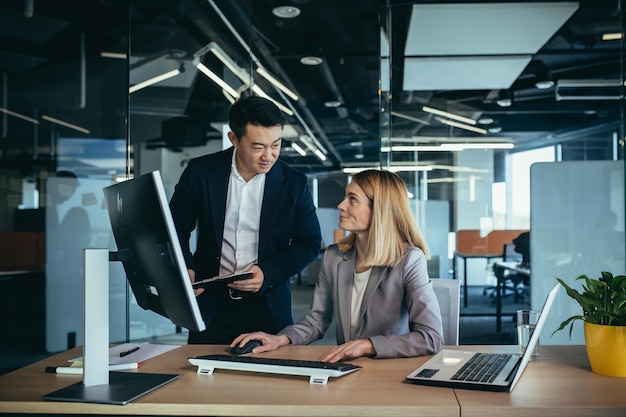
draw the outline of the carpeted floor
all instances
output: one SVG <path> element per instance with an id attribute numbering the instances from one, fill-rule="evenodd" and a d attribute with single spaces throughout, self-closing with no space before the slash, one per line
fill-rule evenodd
<path id="1" fill-rule="evenodd" d="M 489 295 L 489 290 L 485 296 L 484 291 L 485 287 L 479 286 L 470 286 L 468 289 L 468 304 L 465 308 L 461 299 L 460 336 L 460 344 L 470 345 L 477 344 L 485 344 L 489 345 L 498 344 L 516 344 L 516 328 L 514 317 L 518 309 L 528 308 L 528 304 L 521 300 L 516 301 L 513 296 L 507 296 L 502 299 L 502 307 L 501 332 L 496 331 L 496 298 Z"/>

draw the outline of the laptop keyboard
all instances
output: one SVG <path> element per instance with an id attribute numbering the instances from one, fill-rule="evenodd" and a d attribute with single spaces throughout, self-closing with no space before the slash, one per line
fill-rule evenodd
<path id="1" fill-rule="evenodd" d="M 513 354 L 481 353 L 477 353 L 470 358 L 452 378 L 452 380 L 463 381 L 486 382 L 493 382 L 510 358 L 514 356 Z"/>

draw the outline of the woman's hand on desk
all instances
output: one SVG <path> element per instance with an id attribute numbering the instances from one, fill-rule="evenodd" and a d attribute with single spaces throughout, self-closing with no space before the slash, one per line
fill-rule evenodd
<path id="1" fill-rule="evenodd" d="M 237 345 L 244 345 L 251 340 L 261 341 L 262 345 L 254 348 L 253 353 L 260 353 L 278 349 L 280 347 L 290 344 L 290 341 L 288 337 L 284 335 L 273 335 L 258 331 L 260 332 L 246 333 L 242 334 L 233 340 L 230 345 L 231 348 Z"/>
<path id="2" fill-rule="evenodd" d="M 332 349 L 320 357 L 318 360 L 324 362 L 334 363 L 346 359 L 352 359 L 364 356 L 374 356 L 376 352 L 371 341 L 368 339 L 361 339 L 357 340 L 349 341 Z"/>

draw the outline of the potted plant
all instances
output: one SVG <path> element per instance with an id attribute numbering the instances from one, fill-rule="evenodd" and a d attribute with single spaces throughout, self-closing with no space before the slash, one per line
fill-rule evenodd
<path id="1" fill-rule="evenodd" d="M 583 280 L 582 292 L 575 290 L 558 277 L 555 278 L 566 290 L 567 294 L 579 304 L 583 311 L 583 315 L 574 315 L 562 322 L 559 327 L 553 334 L 563 329 L 569 324 L 570 328 L 569 333 L 571 337 L 574 322 L 581 319 L 584 324 L 585 343 L 592 370 L 596 373 L 611 376 L 626 377 L 626 275 L 615 276 L 611 273 L 604 271 L 599 279 L 592 279 L 585 275 L 581 275 L 575 280 Z"/>

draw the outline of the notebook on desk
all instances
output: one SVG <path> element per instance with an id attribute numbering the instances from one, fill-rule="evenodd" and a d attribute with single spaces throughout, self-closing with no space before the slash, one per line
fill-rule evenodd
<path id="1" fill-rule="evenodd" d="M 487 352 L 444 349 L 438 353 L 406 377 L 407 381 L 416 384 L 436 386 L 452 388 L 507 392 L 512 391 L 528 363 L 546 320 L 559 288 L 561 284 L 557 284 L 549 293 L 542 309 L 535 329 L 523 355 L 493 351 Z M 485 374 L 479 376 L 476 367 L 487 363 Z"/>

